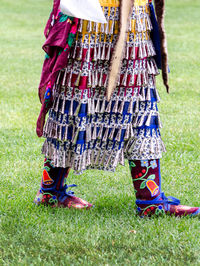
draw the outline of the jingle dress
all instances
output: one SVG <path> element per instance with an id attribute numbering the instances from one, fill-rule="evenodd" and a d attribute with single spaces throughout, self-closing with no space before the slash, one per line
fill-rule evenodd
<path id="1" fill-rule="evenodd" d="M 45 125 L 43 135 L 46 139 L 41 152 L 51 160 L 54 167 L 73 168 L 77 174 L 87 169 L 96 169 L 114 171 L 119 163 L 124 165 L 124 159 L 133 160 L 141 160 L 160 159 L 165 148 L 160 135 L 161 123 L 157 105 L 160 99 L 155 84 L 155 77 L 159 72 L 154 57 L 156 53 L 150 36 L 152 29 L 149 4 L 149 0 L 136 0 L 130 20 L 127 37 L 126 49 L 117 85 L 109 103 L 106 99 L 106 90 L 112 53 L 117 40 L 119 29 L 119 0 L 100 0 L 101 5 L 108 23 L 102 24 L 84 20 L 80 20 L 77 34 L 66 67 L 61 70 L 53 87 L 53 105 L 49 112 L 49 116 Z M 57 19 L 63 22 L 66 16 L 60 12 Z"/>

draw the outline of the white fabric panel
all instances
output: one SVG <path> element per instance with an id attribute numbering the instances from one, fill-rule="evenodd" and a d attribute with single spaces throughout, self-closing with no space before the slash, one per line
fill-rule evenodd
<path id="1" fill-rule="evenodd" d="M 67 15 L 74 17 L 92 21 L 102 23 L 107 23 L 107 22 L 102 9 L 100 5 L 99 0 L 61 0 L 60 5 L 61 12 L 62 12 Z"/>

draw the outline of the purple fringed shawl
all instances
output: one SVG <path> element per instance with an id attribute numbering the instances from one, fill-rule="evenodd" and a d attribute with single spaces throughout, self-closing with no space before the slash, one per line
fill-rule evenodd
<path id="1" fill-rule="evenodd" d="M 52 104 L 52 87 L 56 80 L 59 71 L 66 66 L 70 49 L 76 35 L 79 20 L 77 18 L 73 18 L 63 14 L 59 10 L 60 0 L 54 0 L 53 11 L 52 11 L 45 28 L 44 34 L 46 38 L 46 40 L 42 48 L 46 53 L 41 76 L 38 93 L 42 105 L 39 116 L 37 122 L 37 126 L 36 131 L 38 136 L 41 137 L 43 133 L 43 128 L 45 121 L 45 116 Z"/>

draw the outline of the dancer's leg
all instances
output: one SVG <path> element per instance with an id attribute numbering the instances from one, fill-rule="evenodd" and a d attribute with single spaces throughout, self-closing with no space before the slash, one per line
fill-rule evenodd
<path id="1" fill-rule="evenodd" d="M 89 208 L 93 205 L 87 202 L 86 201 L 74 196 L 72 191 L 68 191 L 66 190 L 70 187 L 74 187 L 77 185 L 67 185 L 65 182 L 70 170 L 70 168 L 61 168 L 53 167 L 50 160 L 46 159 L 45 159 L 44 163 L 43 176 L 42 174 L 41 186 L 40 190 L 38 192 L 34 201 L 37 205 L 41 204 L 50 205 L 53 207 L 63 207 L 80 209 L 85 208 Z"/>
<path id="2" fill-rule="evenodd" d="M 196 207 L 192 207 L 180 205 L 180 200 L 173 197 L 166 197 L 164 193 L 162 192 L 161 187 L 160 161 L 161 160 L 143 160 L 141 161 L 138 160 L 134 161 L 129 161 L 130 168 L 134 187 L 136 194 L 136 199 L 137 211 L 140 216 L 150 216 L 155 213 L 156 215 L 168 213 L 168 214 L 172 214 L 176 216 L 187 216 L 185 215 L 195 216 L 200 215 L 200 208 Z"/>

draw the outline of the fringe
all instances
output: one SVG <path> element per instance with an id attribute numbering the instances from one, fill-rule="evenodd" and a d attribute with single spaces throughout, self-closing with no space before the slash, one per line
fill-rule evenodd
<path id="1" fill-rule="evenodd" d="M 146 159 L 146 150 L 148 150 L 148 158 L 158 158 L 165 149 L 159 134 L 159 129 L 156 133 L 151 129 L 153 137 L 149 135 L 141 128 L 144 126 L 150 127 L 153 120 L 157 120 L 159 128 L 162 126 L 158 112 L 154 110 L 150 111 L 140 107 L 146 106 L 160 100 L 158 93 L 154 85 L 154 76 L 159 73 L 155 62 L 153 58 L 155 51 L 149 35 L 152 28 L 147 6 L 144 6 L 145 12 L 141 15 L 138 9 L 128 22 L 128 31 L 127 36 L 123 42 L 124 50 L 122 54 L 126 59 L 127 67 L 122 67 L 120 75 L 117 74 L 116 83 L 119 91 L 115 90 L 112 98 L 108 101 L 105 96 L 106 88 L 109 86 L 110 78 L 106 68 L 102 68 L 100 64 L 105 64 L 112 59 L 112 63 L 115 63 L 112 54 L 115 53 L 113 46 L 114 39 L 120 30 L 119 23 L 111 18 L 108 10 L 109 23 L 106 25 L 81 20 L 77 36 L 68 66 L 59 73 L 54 90 L 54 103 L 44 129 L 44 137 L 48 138 L 43 147 L 43 153 L 53 160 L 53 164 L 58 167 L 70 167 L 79 172 L 86 169 L 91 168 L 114 170 L 119 163 L 124 165 L 124 158 L 137 159 Z M 137 67 L 129 67 L 133 65 Z"/>
<path id="2" fill-rule="evenodd" d="M 125 141 L 133 138 L 134 134 L 133 132 L 137 132 L 138 135 L 142 129 L 139 129 L 145 126 L 150 127 L 152 120 L 157 122 L 158 128 L 162 128 L 162 125 L 159 113 L 152 110 L 148 114 L 146 111 L 143 113 L 137 113 L 132 114 L 133 123 L 125 124 L 119 123 L 115 125 L 103 124 L 105 123 L 99 124 L 99 121 L 86 124 L 85 127 L 81 127 L 79 122 L 73 125 L 73 129 L 70 123 L 66 125 L 56 121 L 49 117 L 46 123 L 44 128 L 43 137 L 58 140 L 65 142 L 70 142 L 70 141 L 74 144 L 78 144 L 79 139 L 84 135 L 85 137 L 85 142 L 88 143 L 92 141 L 101 140 L 102 142 L 113 141 L 118 143 L 122 143 Z M 129 109 L 133 109 L 132 107 Z"/>
<path id="3" fill-rule="evenodd" d="M 110 151 L 106 150 L 101 147 L 101 141 L 97 142 L 93 149 L 86 149 L 80 153 L 76 151 L 82 151 L 81 144 L 76 145 L 73 149 L 69 150 L 61 143 L 58 146 L 57 142 L 53 143 L 46 140 L 42 148 L 42 153 L 46 156 L 51 159 L 54 166 L 59 167 L 69 167 L 73 169 L 78 172 L 91 168 L 101 169 L 106 170 L 110 170 L 114 171 L 118 164 L 124 165 L 124 159 L 135 160 L 139 160 L 146 159 L 147 154 L 145 152 L 146 146 L 150 145 L 150 152 L 148 155 L 150 159 L 155 159 L 156 156 L 161 157 L 161 152 L 166 151 L 165 147 L 159 135 L 154 139 L 149 137 L 143 138 L 142 141 L 137 138 L 136 137 L 138 133 L 134 131 L 134 138 L 130 139 L 124 147 L 116 143 L 113 149 L 111 144 L 110 147 Z"/>
<path id="4" fill-rule="evenodd" d="M 61 86 L 65 90 L 71 87 L 76 87 L 78 88 L 84 84 L 85 89 L 91 88 L 96 89 L 96 87 L 101 87 L 105 90 L 107 86 L 109 76 L 106 72 L 105 74 L 103 69 L 100 69 L 96 63 L 92 63 L 92 65 L 90 65 L 90 69 L 87 69 L 89 66 L 84 66 L 84 73 L 80 66 L 78 67 L 76 66 L 72 69 L 67 69 L 69 68 L 64 69 L 65 73 L 64 79 L 68 86 Z M 147 86 L 150 76 L 154 76 L 159 74 L 157 66 L 153 58 L 150 59 L 146 58 L 144 59 L 138 59 L 134 60 L 135 64 L 140 66 L 136 69 L 127 68 L 127 70 L 119 76 L 118 86 L 125 87 L 143 87 Z M 142 68 L 145 64 L 146 68 Z M 57 108 L 58 110 L 58 105 Z"/>

